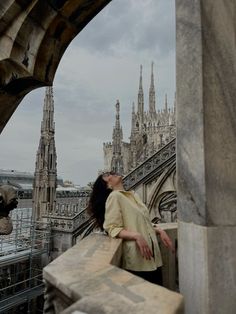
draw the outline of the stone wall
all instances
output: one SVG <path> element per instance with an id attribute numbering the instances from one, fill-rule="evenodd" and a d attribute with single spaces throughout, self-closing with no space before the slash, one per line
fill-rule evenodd
<path id="1" fill-rule="evenodd" d="M 236 1 L 230 0 L 176 0 L 177 26 L 177 163 L 179 235 L 179 253 L 180 291 L 184 295 L 187 313 L 196 314 L 220 314 L 224 313 L 232 314 L 236 312 L 236 203 L 236 129 L 235 125 L 236 117 L 236 108 L 235 104 L 236 94 L 235 82 L 236 74 L 236 26 L 235 21 Z"/>

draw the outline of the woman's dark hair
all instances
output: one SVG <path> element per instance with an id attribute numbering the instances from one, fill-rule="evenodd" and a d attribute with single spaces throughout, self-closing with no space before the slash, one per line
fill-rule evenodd
<path id="1" fill-rule="evenodd" d="M 111 189 L 107 188 L 107 184 L 103 179 L 103 175 L 99 175 L 95 182 L 94 183 L 92 191 L 89 202 L 88 209 L 89 214 L 93 216 L 95 218 L 96 222 L 96 226 L 101 228 L 103 231 L 103 226 L 105 211 L 105 204 L 107 199 L 109 195 L 112 191 Z"/>

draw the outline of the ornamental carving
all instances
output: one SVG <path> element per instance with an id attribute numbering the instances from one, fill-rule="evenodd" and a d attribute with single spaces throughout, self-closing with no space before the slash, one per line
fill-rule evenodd
<path id="1" fill-rule="evenodd" d="M 170 159 L 175 157 L 175 152 L 176 140 L 174 139 L 171 141 L 152 156 L 145 161 L 124 177 L 123 181 L 124 185 L 127 190 L 131 189 L 138 184 L 140 184 L 142 180 L 148 176 L 148 175 L 153 173 L 158 169 L 162 169 L 166 166 L 165 163 L 170 160 Z"/>

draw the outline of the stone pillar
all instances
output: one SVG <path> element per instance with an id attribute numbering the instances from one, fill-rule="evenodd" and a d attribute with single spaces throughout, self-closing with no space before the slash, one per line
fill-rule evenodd
<path id="1" fill-rule="evenodd" d="M 179 256 L 180 292 L 184 295 L 187 314 L 222 313 L 233 314 L 236 310 L 236 162 L 236 53 L 236 26 L 235 22 L 236 2 L 232 0 L 176 0 L 177 32 L 177 166 L 178 188 L 179 234 Z"/>

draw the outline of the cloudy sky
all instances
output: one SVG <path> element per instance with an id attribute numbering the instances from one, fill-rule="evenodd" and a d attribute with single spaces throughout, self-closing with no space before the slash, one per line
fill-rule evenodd
<path id="1" fill-rule="evenodd" d="M 115 116 L 115 103 L 119 98 L 121 107 L 121 122 L 124 134 L 124 140 L 128 141 L 130 130 L 132 102 L 137 103 L 137 96 L 139 80 L 139 66 L 143 64 L 143 84 L 146 109 L 148 104 L 148 91 L 150 83 L 150 77 L 151 61 L 154 61 L 154 68 L 157 109 L 163 108 L 165 92 L 168 96 L 168 102 L 172 107 L 175 90 L 175 13 L 174 0 L 113 0 L 101 13 L 96 16 L 74 40 L 67 49 L 59 65 L 54 82 L 54 93 L 56 134 L 55 138 L 57 152 L 58 174 L 65 180 L 72 180 L 75 184 L 85 185 L 96 178 L 98 169 L 103 169 L 103 142 L 111 141 L 112 132 Z M 35 158 L 40 136 L 40 125 L 42 118 L 43 102 L 45 89 L 41 88 L 30 93 L 24 99 L 1 134 L 0 168 L 34 172 Z"/>

